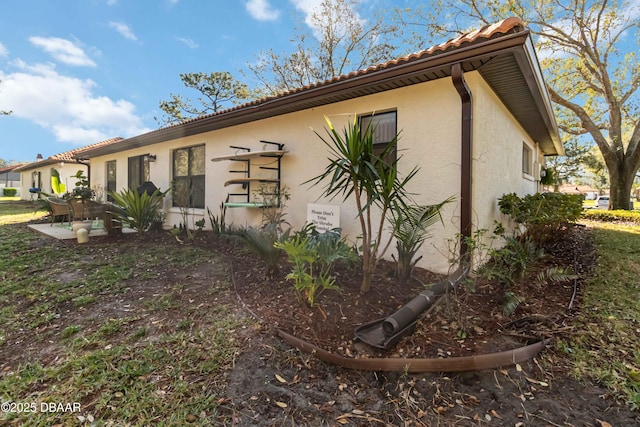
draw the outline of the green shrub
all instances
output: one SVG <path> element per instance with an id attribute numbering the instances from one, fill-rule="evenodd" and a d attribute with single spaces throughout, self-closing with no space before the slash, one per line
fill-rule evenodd
<path id="1" fill-rule="evenodd" d="M 596 221 L 609 222 L 629 222 L 637 224 L 640 224 L 640 211 L 614 210 L 606 210 L 590 209 L 583 212 L 583 218 Z"/>
<path id="2" fill-rule="evenodd" d="M 332 230 L 321 234 L 312 226 L 306 226 L 302 231 L 295 234 L 292 238 L 275 244 L 275 246 L 287 253 L 289 262 L 293 264 L 293 271 L 287 275 L 287 279 L 294 280 L 294 288 L 300 298 L 305 299 L 309 306 L 313 307 L 319 294 L 327 289 L 340 290 L 331 274 L 331 267 L 338 261 L 355 261 L 358 257 L 354 250 L 347 244 L 345 239 L 341 238 L 339 230 Z"/>
<path id="3" fill-rule="evenodd" d="M 146 191 L 141 194 L 134 190 L 128 189 L 118 192 L 110 192 L 109 194 L 113 199 L 116 204 L 123 208 L 123 211 L 113 212 L 116 216 L 115 220 L 127 225 L 135 230 L 141 235 L 146 231 L 156 222 L 160 220 L 161 216 L 159 207 L 166 192 L 161 192 L 157 190 L 150 196 Z"/>
<path id="4" fill-rule="evenodd" d="M 540 244 L 558 235 L 558 231 L 568 224 L 575 223 L 582 216 L 582 196 L 559 193 L 540 193 L 528 195 L 521 197 L 514 193 L 504 195 L 499 201 L 500 211 L 504 214 L 508 215 L 518 224 L 524 226 L 526 233 L 535 243 Z"/>
<path id="5" fill-rule="evenodd" d="M 278 224 L 268 224 L 260 229 L 253 227 L 249 227 L 237 231 L 236 234 L 245 244 L 248 250 L 258 255 L 265 264 L 267 278 L 271 278 L 276 277 L 279 273 L 279 263 L 284 253 L 281 249 L 276 246 L 277 242 L 282 242 L 288 239 L 290 230 L 289 229 L 281 233 L 278 229 Z"/>
<path id="6" fill-rule="evenodd" d="M 396 275 L 398 280 L 403 281 L 408 280 L 414 267 L 421 258 L 413 259 L 429 236 L 429 228 L 438 222 L 442 222 L 441 211 L 442 207 L 453 200 L 452 196 L 439 204 L 435 205 L 427 205 L 423 206 L 413 205 L 406 206 L 391 210 L 391 221 L 393 228 L 393 235 L 396 239 L 396 248 L 398 257 L 396 261 Z"/>
<path id="7" fill-rule="evenodd" d="M 6 187 L 8 188 L 3 188 L 3 195 L 6 197 L 15 197 L 17 194 L 17 188 L 12 188 Z"/>

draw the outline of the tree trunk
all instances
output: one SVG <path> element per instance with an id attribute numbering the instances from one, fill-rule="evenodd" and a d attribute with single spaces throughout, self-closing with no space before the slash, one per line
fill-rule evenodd
<path id="1" fill-rule="evenodd" d="M 361 294 L 365 294 L 370 290 L 371 286 L 372 279 L 374 271 L 372 263 L 369 262 L 363 265 L 362 271 L 363 275 L 360 291 Z"/>
<path id="2" fill-rule="evenodd" d="M 619 167 L 621 168 L 609 168 L 610 174 L 610 198 L 609 209 L 614 210 L 629 210 L 631 207 L 630 202 L 632 186 L 635 178 L 635 171 L 626 162 Z"/>

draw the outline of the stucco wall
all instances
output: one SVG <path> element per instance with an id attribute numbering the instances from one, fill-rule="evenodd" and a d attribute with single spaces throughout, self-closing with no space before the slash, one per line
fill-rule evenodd
<path id="1" fill-rule="evenodd" d="M 539 176 L 536 171 L 531 175 L 527 175 L 522 172 L 522 147 L 525 142 L 532 150 L 537 166 L 542 162 L 542 156 L 538 146 L 519 125 L 479 74 L 473 73 L 465 77 L 472 88 L 474 104 L 473 162 L 474 168 L 473 172 L 474 202 L 473 210 L 474 228 L 493 230 L 495 220 L 509 227 L 509 219 L 500 213 L 497 200 L 504 194 L 513 192 L 522 195 L 538 192 Z"/>
<path id="2" fill-rule="evenodd" d="M 219 206 L 229 192 L 239 188 L 224 187 L 224 181 L 239 176 L 228 171 L 242 167 L 236 162 L 212 162 L 210 158 L 234 153 L 230 145 L 247 147 L 254 151 L 273 148 L 261 145 L 260 140 L 284 143 L 289 153 L 282 158 L 282 184 L 289 188 L 292 197 L 287 203 L 285 218 L 295 230 L 306 222 L 307 203 L 339 205 L 342 229 L 353 241 L 360 233 L 352 198 L 343 203 L 341 199 L 328 200 L 321 197 L 322 186 L 313 187 L 303 182 L 321 173 L 328 162 L 326 147 L 313 130 L 326 137 L 324 116 L 328 117 L 339 131 L 357 114 L 396 110 L 400 137 L 398 147 L 400 171 L 407 173 L 416 165 L 421 168 L 409 187 L 417 204 L 434 204 L 452 196 L 457 199 L 443 211 L 444 225 L 436 225 L 421 254 L 423 258 L 419 265 L 441 272 L 448 271 L 449 240 L 454 239 L 459 227 L 460 149 L 460 99 L 449 78 L 430 82 L 281 116 L 107 156 L 92 159 L 92 185 L 105 185 L 105 161 L 117 160 L 117 189 L 127 187 L 127 157 L 148 154 L 157 155 L 156 161 L 150 165 L 150 180 L 162 190 L 170 188 L 172 149 L 201 144 L 206 144 L 206 206 L 215 214 L 219 214 Z M 516 125 L 504 122 L 512 119 L 476 72 L 466 76 L 473 92 L 475 105 L 474 154 L 477 166 L 474 172 L 476 194 L 474 206 L 479 225 L 485 226 L 495 215 L 495 202 L 501 194 L 511 191 L 524 191 L 535 188 L 522 180 L 520 173 L 521 143 L 525 133 Z M 229 208 L 226 215 L 227 222 L 238 226 L 257 225 L 260 221 L 260 209 Z M 166 225 L 170 227 L 182 221 L 178 210 L 166 202 L 168 214 Z M 252 169 L 252 176 L 271 177 L 270 172 Z M 203 217 L 209 227 L 206 210 L 196 210 L 196 220 Z M 269 163 L 271 159 L 253 159 L 253 164 Z"/>
<path id="3" fill-rule="evenodd" d="M 62 162 L 62 163 L 49 164 L 22 172 L 20 173 L 21 179 L 20 187 L 22 200 L 29 200 L 31 196 L 29 189 L 33 187 L 34 183 L 34 173 L 40 173 L 40 187 L 42 191 L 48 194 L 52 194 L 51 177 L 51 170 L 56 169 L 60 176 L 61 180 L 66 186 L 68 192 L 74 187 L 77 180 L 73 177 L 80 169 L 87 175 L 88 166 L 79 164 Z"/>

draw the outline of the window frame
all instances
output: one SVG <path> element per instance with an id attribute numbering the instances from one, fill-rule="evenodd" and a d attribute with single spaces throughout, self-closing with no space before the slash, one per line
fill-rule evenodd
<path id="1" fill-rule="evenodd" d="M 117 160 L 110 160 L 105 162 L 105 189 L 107 197 L 107 201 L 113 202 L 113 198 L 110 196 L 110 192 L 117 192 Z M 110 167 L 113 166 L 113 181 L 110 180 Z M 113 186 L 109 185 L 113 182 Z"/>
<path id="2" fill-rule="evenodd" d="M 145 182 L 150 181 L 150 170 L 149 153 L 141 155 L 128 157 L 127 166 L 128 177 L 127 182 L 128 188 L 133 191 L 137 191 L 140 185 Z M 135 178 L 132 173 L 132 164 L 136 164 L 137 172 Z"/>
<path id="3" fill-rule="evenodd" d="M 378 125 L 375 121 L 375 117 L 379 118 L 378 122 L 389 116 L 393 116 L 394 127 L 393 128 L 391 139 L 387 140 L 382 140 L 374 134 L 373 149 L 373 154 L 379 156 L 386 150 L 388 145 L 392 143 L 394 144 L 394 148 L 387 152 L 384 161 L 386 165 L 396 165 L 398 158 L 397 136 L 398 134 L 397 110 L 393 109 L 394 110 L 388 110 L 358 115 L 357 120 L 362 132 L 364 132 L 367 126 L 376 126 L 376 131 Z M 369 119 L 369 123 L 365 122 Z"/>
<path id="4" fill-rule="evenodd" d="M 534 152 L 533 148 L 529 146 L 530 145 L 523 141 L 522 148 L 522 172 L 524 176 L 529 177 L 533 177 L 534 159 Z"/>
<path id="5" fill-rule="evenodd" d="M 190 146 L 177 148 L 172 151 L 172 165 L 173 191 L 181 186 L 181 182 L 186 182 L 186 184 L 192 188 L 196 187 L 193 191 L 199 191 L 196 194 L 192 193 L 189 202 L 189 206 L 182 206 L 176 201 L 176 197 L 172 195 L 172 207 L 183 207 L 199 209 L 205 209 L 206 179 L 206 143 Z M 183 151 L 187 151 L 187 175 L 177 175 L 177 169 L 176 165 L 177 153 Z M 193 159 L 196 149 L 202 150 L 202 158 L 201 163 L 203 168 L 202 173 L 198 174 L 191 173 L 194 164 Z"/>

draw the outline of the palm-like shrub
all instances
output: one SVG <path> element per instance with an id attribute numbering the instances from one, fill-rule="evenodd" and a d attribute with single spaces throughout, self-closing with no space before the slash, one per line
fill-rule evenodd
<path id="1" fill-rule="evenodd" d="M 264 263 L 266 268 L 266 277 L 271 278 L 276 277 L 279 273 L 279 263 L 284 253 L 280 248 L 276 247 L 276 243 L 285 241 L 289 236 L 289 229 L 281 233 L 278 229 L 278 224 L 268 224 L 261 228 L 249 227 L 236 231 L 238 236 L 245 244 L 247 249 L 260 257 Z"/>
<path id="2" fill-rule="evenodd" d="M 117 215 L 115 220 L 127 225 L 138 232 L 141 235 L 151 227 L 153 223 L 157 221 L 161 218 L 160 211 L 160 205 L 166 192 L 155 191 L 150 195 L 146 192 L 140 193 L 130 189 L 126 189 L 119 192 L 109 192 L 115 203 L 121 207 L 123 211 L 115 212 Z"/>
<path id="3" fill-rule="evenodd" d="M 404 281 L 409 278 L 413 269 L 417 263 L 422 257 L 415 259 L 415 255 L 429 237 L 429 228 L 438 222 L 442 222 L 441 211 L 443 206 L 453 200 L 453 198 L 449 198 L 439 204 L 422 206 L 411 205 L 404 208 L 391 210 L 391 222 L 393 226 L 393 235 L 396 239 L 397 258 L 396 263 L 396 273 L 398 280 Z"/>
<path id="4" fill-rule="evenodd" d="M 353 196 L 357 207 L 362 239 L 362 269 L 363 277 L 360 292 L 364 293 L 370 290 L 373 274 L 379 261 L 383 257 L 391 242 L 391 238 L 382 241 L 385 220 L 391 209 L 403 208 L 409 199 L 407 184 L 419 170 L 414 167 L 403 179 L 398 175 L 397 159 L 390 161 L 386 160 L 396 144 L 398 135 L 393 138 L 379 155 L 374 152 L 374 136 L 375 128 L 371 125 L 362 130 L 357 118 L 340 133 L 335 129 L 330 121 L 326 118 L 328 138 L 317 134 L 328 148 L 332 158 L 321 174 L 306 182 L 316 184 L 327 182 L 323 194 L 331 199 L 341 195 L 344 201 Z M 373 221 L 375 211 L 380 212 L 379 221 Z"/>

